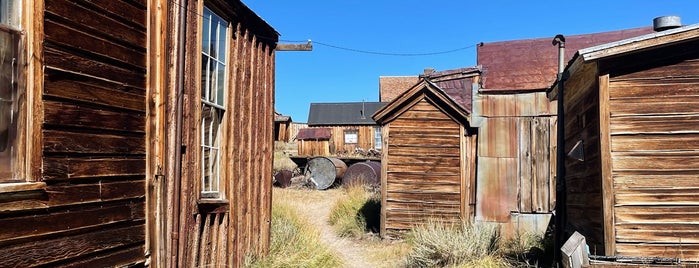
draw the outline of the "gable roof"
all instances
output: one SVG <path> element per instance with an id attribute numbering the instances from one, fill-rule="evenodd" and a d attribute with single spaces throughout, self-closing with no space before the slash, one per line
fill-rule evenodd
<path id="1" fill-rule="evenodd" d="M 571 76 L 579 70 L 588 62 L 596 61 L 602 59 L 634 53 L 660 48 L 671 45 L 695 40 L 699 40 L 699 24 L 694 24 L 673 29 L 662 31 L 608 43 L 581 49 L 575 52 L 574 56 L 568 63 L 564 70 Z M 556 98 L 558 91 L 557 81 L 554 81 L 547 94 L 550 99 Z"/>
<path id="2" fill-rule="evenodd" d="M 443 90 L 427 78 L 422 77 L 418 83 L 398 96 L 392 101 L 374 113 L 372 117 L 379 125 L 384 125 L 392 121 L 398 117 L 404 112 L 424 98 L 429 100 L 441 110 L 445 112 L 458 123 L 468 125 L 468 119 L 469 113 Z"/>
<path id="3" fill-rule="evenodd" d="M 473 77 L 480 75 L 480 67 L 466 67 L 464 68 L 460 68 L 435 72 L 422 75 L 422 77 L 426 78 L 437 86 L 447 94 L 452 99 L 469 113 L 472 112 L 472 92 Z"/>
<path id="4" fill-rule="evenodd" d="M 309 114 L 307 125 L 312 126 L 341 125 L 376 125 L 375 121 L 370 116 L 387 103 L 379 102 L 347 102 L 345 103 L 310 103 Z"/>
<path id="5" fill-rule="evenodd" d="M 477 62 L 483 70 L 481 91 L 538 91 L 549 88 L 556 78 L 558 59 L 558 52 L 557 47 L 552 45 L 551 41 L 553 37 L 547 38 L 528 39 L 487 43 L 482 43 L 477 46 Z M 652 26 L 625 30 L 587 34 L 566 36 L 566 61 L 571 59 L 577 50 L 588 47 L 652 33 Z"/>

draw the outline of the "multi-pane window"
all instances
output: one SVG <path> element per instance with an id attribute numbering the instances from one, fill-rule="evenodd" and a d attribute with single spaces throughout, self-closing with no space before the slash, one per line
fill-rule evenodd
<path id="1" fill-rule="evenodd" d="M 19 113 L 17 99 L 20 89 L 19 85 L 20 73 L 18 60 L 19 50 L 19 45 L 21 36 L 19 24 L 19 17 L 20 11 L 19 0 L 0 0 L 0 181 L 6 182 L 19 181 L 24 180 L 19 177 L 17 160 L 18 148 L 18 126 L 17 121 Z"/>
<path id="2" fill-rule="evenodd" d="M 224 94 L 226 77 L 226 53 L 228 45 L 227 33 L 229 23 L 214 13 L 209 8 L 204 7 L 202 26 L 202 54 L 201 103 L 201 162 L 202 166 L 201 193 L 202 198 L 220 198 L 221 184 L 220 180 L 221 160 L 221 122 L 225 108 Z"/>
<path id="3" fill-rule="evenodd" d="M 347 144 L 356 144 L 358 139 L 358 131 L 356 130 L 345 130 L 344 133 L 344 143 Z"/>
<path id="4" fill-rule="evenodd" d="M 374 148 L 377 149 L 381 149 L 382 147 L 382 142 L 381 127 L 375 127 L 374 130 L 374 141 L 375 139 Z"/>

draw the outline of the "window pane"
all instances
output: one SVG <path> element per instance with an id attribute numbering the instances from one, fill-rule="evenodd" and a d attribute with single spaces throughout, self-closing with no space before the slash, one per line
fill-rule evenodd
<path id="1" fill-rule="evenodd" d="M 211 16 L 211 12 L 206 8 L 204 8 L 204 12 L 202 22 L 202 52 L 206 54 L 210 54 L 211 49 L 210 46 L 211 41 L 210 32 Z"/>
<path id="2" fill-rule="evenodd" d="M 381 129 L 380 127 L 376 127 L 374 128 L 375 132 L 375 143 L 374 147 L 377 149 L 381 149 L 382 147 L 382 142 Z"/>
<path id="3" fill-rule="evenodd" d="M 218 48 L 217 59 L 223 63 L 225 64 L 225 50 L 227 49 L 226 42 L 227 25 L 223 20 L 219 21 L 218 44 Z"/>
<path id="4" fill-rule="evenodd" d="M 19 20 L 20 10 L 18 5 L 20 1 L 16 0 L 0 0 L 0 23 L 5 25 L 14 26 L 13 28 L 17 28 L 19 25 Z"/>
<path id="5" fill-rule="evenodd" d="M 208 68 L 209 64 L 209 57 L 205 55 L 202 55 L 201 76 L 202 74 L 201 85 L 201 98 L 203 99 L 207 99 L 207 94 L 206 94 L 209 90 L 209 78 L 208 80 L 209 74 Z"/>
<path id="6" fill-rule="evenodd" d="M 224 87 L 225 83 L 222 81 L 225 81 L 225 67 L 224 65 L 219 63 L 218 65 L 217 72 L 217 78 L 218 76 L 216 87 L 216 91 L 217 96 L 215 102 L 215 103 L 219 105 L 224 106 L 224 92 L 225 88 Z"/>
<path id="7" fill-rule="evenodd" d="M 17 124 L 16 120 L 18 113 L 17 106 L 15 101 L 17 97 L 17 74 L 16 61 L 17 55 L 18 37 L 8 32 L 0 31 L 0 180 L 7 181 L 20 178 L 15 173 L 13 159 L 17 156 L 16 142 Z M 3 2 L 3 7 L 7 3 Z"/>

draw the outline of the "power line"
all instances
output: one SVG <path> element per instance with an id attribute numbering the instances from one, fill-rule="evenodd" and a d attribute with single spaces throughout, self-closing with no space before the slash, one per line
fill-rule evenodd
<path id="1" fill-rule="evenodd" d="M 323 42 L 313 41 L 313 43 L 323 46 L 335 49 L 347 51 L 356 53 L 376 55 L 389 56 L 415 57 L 420 56 L 429 56 L 452 53 L 472 48 L 476 46 L 477 44 L 467 46 L 449 50 L 432 52 L 416 53 L 402 53 L 382 51 L 375 51 L 359 49 L 341 46 Z M 186 11 L 205 20 L 209 19 L 201 14 L 194 10 L 190 10 L 188 7 L 184 7 Z M 278 42 L 299 43 L 305 43 L 309 40 L 278 40 Z M 264 36 L 256 35 L 258 39 L 277 40 L 277 38 Z M 173 0 L 169 0 L 170 3 L 176 6 L 183 7 L 183 6 Z"/>
<path id="2" fill-rule="evenodd" d="M 381 51 L 375 51 L 367 50 L 352 48 L 330 44 L 325 42 L 313 41 L 314 44 L 316 44 L 331 48 L 353 52 L 358 53 L 375 55 L 390 56 L 427 56 L 445 54 L 452 53 L 472 48 L 476 46 L 476 44 L 449 50 L 432 52 L 416 53 L 401 53 Z M 308 41 L 292 40 L 279 40 L 280 42 L 299 43 L 303 43 Z"/>

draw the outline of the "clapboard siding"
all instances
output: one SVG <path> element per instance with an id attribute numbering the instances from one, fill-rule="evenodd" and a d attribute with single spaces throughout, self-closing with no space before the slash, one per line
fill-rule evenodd
<path id="1" fill-rule="evenodd" d="M 567 184 L 567 232 L 578 231 L 585 235 L 588 243 L 605 255 L 637 257 L 665 257 L 693 261 L 699 260 L 699 235 L 697 228 L 699 213 L 699 199 L 695 196 L 699 186 L 696 175 L 699 170 L 699 93 L 699 53 L 695 49 L 699 42 L 692 34 L 690 38 L 679 42 L 668 36 L 663 40 L 650 37 L 631 46 L 620 44 L 616 46 L 630 49 L 626 54 L 587 61 L 584 55 L 572 65 L 579 67 L 566 84 L 565 102 L 566 116 L 566 153 L 578 138 L 585 142 L 585 163 L 576 163 L 571 159 L 566 160 Z M 646 50 L 635 50 L 642 43 L 655 44 Z M 597 115 L 585 111 L 600 111 Z M 660 41 L 669 43 L 656 46 Z"/>
<path id="2" fill-rule="evenodd" d="M 678 250 L 683 249 L 683 259 L 699 259 L 696 249 L 699 245 L 696 220 L 699 209 L 699 199 L 696 194 L 697 189 L 696 175 L 681 175 L 686 174 L 696 174 L 699 170 L 699 133 L 698 121 L 699 111 L 699 61 L 695 60 L 659 62 L 649 68 L 611 77 L 609 84 L 609 101 L 611 120 L 611 145 L 614 186 L 615 223 L 617 251 L 633 254 L 675 257 Z M 674 243 L 683 246 L 673 249 L 658 243 Z M 667 251 L 659 253 L 659 247 Z"/>
<path id="3" fill-rule="evenodd" d="M 421 100 L 407 110 L 389 124 L 388 139 L 388 156 L 384 162 L 388 166 L 385 190 L 386 207 L 384 211 L 386 219 L 385 230 L 387 236 L 398 236 L 416 225 L 424 224 L 429 218 L 440 218 L 455 222 L 462 217 L 461 212 L 461 201 L 462 197 L 461 180 L 460 150 L 461 139 L 459 135 L 461 126 L 433 104 L 425 100 Z M 419 131 L 415 128 L 421 128 L 431 125 L 429 132 Z"/>
<path id="4" fill-rule="evenodd" d="M 299 147 L 299 155 L 316 156 L 340 156 L 353 155 L 356 151 L 365 152 L 371 149 L 375 149 L 375 129 L 379 126 L 373 125 L 344 125 L 342 126 L 312 126 L 309 128 L 329 128 L 331 131 L 331 135 L 330 139 L 326 141 L 322 140 L 317 141 L 313 140 L 305 140 L 304 142 L 298 141 Z M 357 143 L 345 143 L 345 137 L 344 133 L 348 130 L 357 131 Z"/>
<path id="5" fill-rule="evenodd" d="M 39 110 L 34 111 L 41 120 L 34 133 L 40 140 L 41 181 L 46 183 L 45 191 L 39 200 L 44 206 L 42 210 L 8 211 L 0 213 L 0 256 L 4 256 L 0 266 L 14 267 L 53 266 L 120 266 L 145 262 L 145 155 L 146 11 L 146 6 L 129 1 L 79 0 L 47 0 L 43 1 L 44 13 L 33 15 L 41 22 L 40 35 L 43 39 L 34 41 L 40 43 L 43 57 L 42 74 L 36 79 L 43 79 L 43 88 L 33 88 L 41 96 Z"/>

